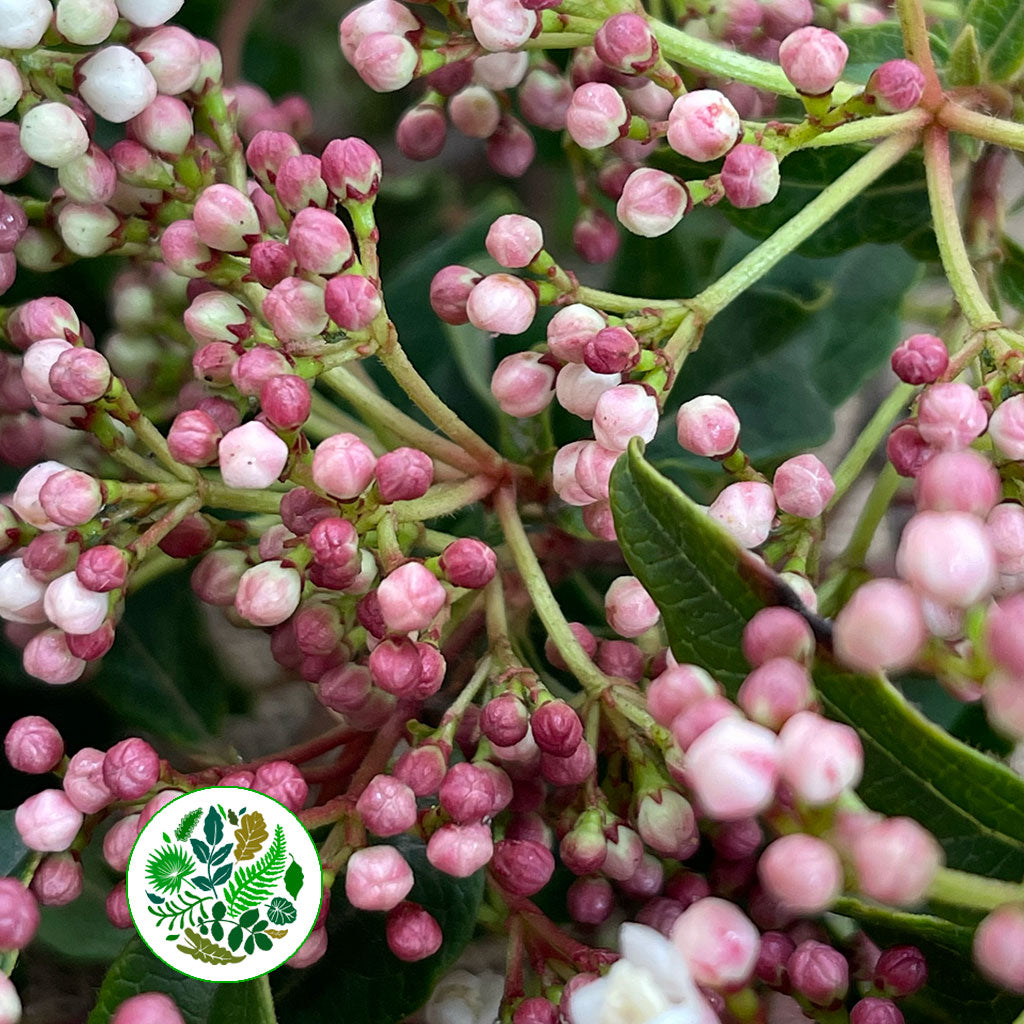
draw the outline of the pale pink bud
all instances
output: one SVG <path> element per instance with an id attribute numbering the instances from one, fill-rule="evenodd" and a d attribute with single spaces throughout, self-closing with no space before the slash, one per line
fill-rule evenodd
<path id="1" fill-rule="evenodd" d="M 184 219 L 173 222 L 164 229 L 160 239 L 161 256 L 168 267 L 181 276 L 192 278 L 200 278 L 204 276 L 204 266 L 212 261 L 212 252 L 200 237 L 194 220 Z"/>
<path id="2" fill-rule="evenodd" d="M 0 949 L 7 951 L 20 950 L 31 942 L 38 928 L 40 917 L 39 907 L 36 899 L 17 878 L 5 877 L 0 879 Z"/>
<path id="3" fill-rule="evenodd" d="M 816 456 L 808 453 L 791 458 L 782 463 L 775 472 L 772 486 L 776 502 L 781 510 L 802 518 L 812 519 L 822 514 L 835 492 L 835 484 L 827 468 Z"/>
<path id="4" fill-rule="evenodd" d="M 500 217 L 492 223 L 485 240 L 487 251 L 501 266 L 514 269 L 528 266 L 539 254 L 543 247 L 543 234 L 540 225 L 530 218 L 515 214 L 508 214 Z"/>
<path id="5" fill-rule="evenodd" d="M 490 137 L 497 128 L 501 118 L 501 110 L 494 94 L 482 85 L 469 85 L 451 97 L 448 107 L 448 113 L 454 126 L 464 135 L 470 138 L 486 139 Z"/>
<path id="6" fill-rule="evenodd" d="M 14 2 L 7 1 L 0 10 L 0 46 L 17 50 L 30 50 L 39 43 L 49 25 L 53 12 L 49 4 L 41 0 L 22 0 Z"/>
<path id="7" fill-rule="evenodd" d="M 156 81 L 159 92 L 169 97 L 178 95 L 192 88 L 200 71 L 201 59 L 200 49 L 196 38 L 182 28 L 175 26 L 157 29 L 136 42 L 134 48 Z"/>
<path id="8" fill-rule="evenodd" d="M 1024 572 L 1024 507 L 1014 502 L 1004 502 L 995 506 L 989 514 L 986 523 L 986 530 L 996 552 L 999 571 L 1004 574 L 1016 575 Z"/>
<path id="9" fill-rule="evenodd" d="M 891 365 L 894 372 L 904 382 L 912 384 L 930 384 L 937 380 L 945 370 L 949 361 L 948 353 L 945 343 L 938 337 L 928 334 L 915 334 L 902 342 L 894 351 L 891 357 Z"/>
<path id="10" fill-rule="evenodd" d="M 365 200 L 376 194 L 382 173 L 381 159 L 376 150 L 362 139 L 354 137 L 332 141 L 325 148 L 322 155 L 322 170 L 325 181 L 331 192 L 341 200 Z"/>
<path id="11" fill-rule="evenodd" d="M 223 436 L 220 429 L 211 417 L 202 411 L 195 409 L 180 413 L 172 423 L 167 436 L 168 447 L 173 457 L 180 462 L 192 466 L 210 465 L 218 456 L 218 446 Z"/>
<path id="12" fill-rule="evenodd" d="M 791 985 L 814 1005 L 826 1007 L 833 1005 L 847 994 L 849 983 L 849 965 L 842 953 L 830 946 L 815 940 L 808 940 L 798 945 L 788 960 L 786 967 Z"/>
<path id="13" fill-rule="evenodd" d="M 472 6 L 470 21 L 474 36 L 484 49 L 494 51 L 516 51 L 529 39 L 537 25 L 538 17 L 537 12 L 527 9 L 515 0 L 480 0 Z"/>
<path id="14" fill-rule="evenodd" d="M 986 676 L 982 699 L 988 721 L 998 732 L 1015 739 L 1024 736 L 1024 687 L 1017 677 L 997 671 Z"/>
<path id="15" fill-rule="evenodd" d="M 989 913 L 978 926 L 973 939 L 973 957 L 981 972 L 996 985 L 1016 993 L 1024 993 L 1024 907 L 1018 904 L 1006 904 Z"/>
<path id="16" fill-rule="evenodd" d="M 721 183 L 728 201 L 735 207 L 742 209 L 760 206 L 771 202 L 778 193 L 780 182 L 779 164 L 776 155 L 758 145 L 739 143 L 727 154 L 721 173 Z"/>
<path id="17" fill-rule="evenodd" d="M 682 404 L 677 413 L 677 438 L 681 447 L 695 454 L 710 457 L 721 457 L 731 453 L 738 442 L 740 431 L 740 420 L 729 402 L 717 395 L 702 395 Z"/>
<path id="18" fill-rule="evenodd" d="M 466 302 L 466 314 L 469 321 L 477 328 L 497 334 L 516 335 L 525 332 L 532 323 L 537 307 L 536 294 L 525 281 L 508 274 L 498 273 L 486 277 L 474 286 Z"/>
<path id="19" fill-rule="evenodd" d="M 77 470 L 66 469 L 49 476 L 40 489 L 39 502 L 44 512 L 51 521 L 63 526 L 80 526 L 97 516 L 104 503 L 100 483 L 90 475 Z"/>
<path id="20" fill-rule="evenodd" d="M 182 791 L 175 789 L 162 789 L 147 801 L 139 815 L 138 826 L 139 832 L 156 813 L 174 799 L 182 795 Z"/>
<path id="21" fill-rule="evenodd" d="M 47 789 L 31 796 L 18 807 L 15 813 L 15 826 L 23 843 L 30 849 L 42 852 L 59 852 L 67 849 L 75 839 L 82 825 L 83 813 L 71 803 L 66 794 L 57 789 Z"/>
<path id="22" fill-rule="evenodd" d="M 670 729 L 677 743 L 682 750 L 688 749 L 695 739 L 723 719 L 741 717 L 738 707 L 722 695 L 715 695 L 697 700 L 689 705 L 671 720 Z"/>
<path id="23" fill-rule="evenodd" d="M 849 53 L 848 48 L 839 36 L 828 30 L 812 26 L 806 26 L 791 33 L 783 40 L 779 50 L 779 61 L 788 79 L 802 93 L 813 96 L 824 95 L 830 92 L 842 75 Z"/>
<path id="24" fill-rule="evenodd" d="M 765 809 L 772 802 L 778 773 L 779 745 L 775 735 L 761 726 L 732 716 L 721 720 L 699 735 L 688 748 L 686 772 L 692 788 L 704 812 L 715 820 L 732 821 L 754 815 Z"/>
<path id="25" fill-rule="evenodd" d="M 110 1024 L 184 1024 L 184 1020 L 175 1003 L 170 997 L 162 993 L 148 992 L 128 998 L 120 1004 Z"/>
<path id="26" fill-rule="evenodd" d="M 956 452 L 942 452 L 935 455 L 923 466 L 916 477 L 914 491 L 915 501 L 919 510 L 954 511 L 969 513 L 984 518 L 1001 497 L 1001 481 L 998 473 L 988 459 L 970 449 Z"/>
<path id="27" fill-rule="evenodd" d="M 64 753 L 64 742 L 58 730 L 46 719 L 40 716 L 26 716 L 15 721 L 7 732 L 4 742 L 4 751 L 9 762 L 16 770 L 31 774 L 42 774 L 51 771 L 60 761 Z"/>
<path id="28" fill-rule="evenodd" d="M 621 882 L 630 878 L 640 866 L 643 858 L 643 843 L 639 835 L 632 829 L 621 824 L 614 824 L 605 830 L 605 856 L 601 869 L 602 873 L 614 880 Z"/>
<path id="29" fill-rule="evenodd" d="M 758 863 L 758 877 L 770 896 L 785 909 L 794 914 L 815 916 L 827 910 L 839 895 L 843 886 L 843 869 L 838 854 L 828 843 L 813 836 L 801 834 L 793 834 L 777 839 L 766 848 Z"/>
<path id="30" fill-rule="evenodd" d="M 118 9 L 121 15 L 135 26 L 146 28 L 155 27 L 166 22 L 178 12 L 183 4 L 183 0 L 116 0 Z M 131 1024 L 126 1021 L 122 1024 Z M 165 1024 L 162 1020 L 159 1024 Z"/>
<path id="31" fill-rule="evenodd" d="M 988 417 L 984 407 L 971 387 L 965 383 L 951 382 L 935 384 L 925 389 L 920 400 L 918 412 L 918 428 L 925 441 L 934 448 L 942 450 L 959 450 L 965 448 L 985 430 Z"/>
<path id="32" fill-rule="evenodd" d="M 587 442 L 580 451 L 575 468 L 576 480 L 580 487 L 595 500 L 606 500 L 609 496 L 610 475 L 621 454 L 619 451 L 611 451 L 604 448 L 596 442 Z"/>
<path id="33" fill-rule="evenodd" d="M 431 956 L 438 951 L 442 943 L 443 937 L 440 925 L 430 913 L 415 903 L 403 902 L 389 912 L 386 924 L 386 939 L 389 949 L 396 958 L 404 962 L 417 962 Z"/>
<path id="34" fill-rule="evenodd" d="M 850 726 L 830 721 L 810 711 L 801 711 L 786 722 L 779 734 L 779 768 L 781 777 L 788 783 L 803 802 L 811 806 L 823 806 L 836 800 L 843 792 L 856 786 L 863 772 L 863 750 L 857 733 Z"/>
<path id="35" fill-rule="evenodd" d="M 880 902 L 900 907 L 917 905 L 924 898 L 944 859 L 941 848 L 933 836 L 913 819 L 899 816 L 871 824 L 854 836 L 851 843 L 851 851 L 860 889 L 866 895 Z"/>
<path id="36" fill-rule="evenodd" d="M 995 551 L 981 521 L 968 513 L 923 511 L 913 517 L 904 529 L 896 557 L 897 572 L 917 589 L 935 600 L 948 605 L 965 608 L 990 595 L 997 581 L 997 567 Z"/>
<path id="37" fill-rule="evenodd" d="M 131 801 L 139 799 L 153 787 L 159 778 L 160 768 L 160 758 L 149 744 L 138 738 L 128 738 L 112 746 L 104 758 L 102 771 L 105 785 L 117 799 Z"/>
<path id="38" fill-rule="evenodd" d="M 301 150 L 298 143 L 291 135 L 279 131 L 261 130 L 254 135 L 246 150 L 246 160 L 258 180 L 265 186 L 274 184 L 278 172 L 284 161 L 291 157 L 301 155 Z"/>
<path id="39" fill-rule="evenodd" d="M 234 603 L 237 611 L 245 620 L 257 626 L 264 627 L 276 625 L 286 620 L 298 606 L 302 587 L 301 577 L 296 569 L 284 566 L 280 560 L 262 563 L 247 570 L 240 579 Z"/>
<path id="40" fill-rule="evenodd" d="M 622 636 L 633 638 L 639 636 L 655 625 L 660 617 L 660 611 L 639 580 L 632 576 L 620 576 L 610 585 L 605 596 L 605 613 L 610 626 Z"/>
<path id="41" fill-rule="evenodd" d="M 363 80 L 373 91 L 385 93 L 402 89 L 411 82 L 419 65 L 420 57 L 414 46 L 404 37 L 378 32 L 366 36 L 358 45 L 352 59 L 352 65 Z"/>
<path id="42" fill-rule="evenodd" d="M 283 471 L 288 458 L 288 446 L 272 431 L 262 423 L 254 420 L 230 431 L 218 443 L 218 454 L 221 476 L 226 484 L 233 487 L 263 489 L 276 481 Z"/>
<path id="43" fill-rule="evenodd" d="M 808 660 L 813 653 L 815 644 L 814 637 L 807 620 L 797 612 L 781 606 L 760 609 L 749 621 L 744 629 L 742 644 L 744 655 L 751 665 L 757 666 L 775 658 L 789 658 L 802 662 Z"/>
<path id="44" fill-rule="evenodd" d="M 380 313 L 383 307 L 381 295 L 377 286 L 367 278 L 360 275 L 350 274 L 330 279 L 327 284 L 324 297 L 325 307 L 330 318 L 340 327 L 348 331 L 357 331 L 366 329 Z"/>
<path id="45" fill-rule="evenodd" d="M 703 162 L 717 159 L 727 153 L 741 135 L 742 127 L 738 113 L 726 97 L 716 90 L 704 89 L 685 94 L 676 100 L 668 116 L 669 123 L 667 137 L 670 146 L 679 153 L 694 160 Z"/>
<path id="46" fill-rule="evenodd" d="M 468 298 L 476 285 L 482 281 L 482 276 L 473 269 L 457 265 L 451 265 L 441 269 L 432 280 L 430 288 L 430 304 L 436 315 L 445 322 L 457 326 L 468 322 L 467 307 Z"/>
<path id="47" fill-rule="evenodd" d="M 333 497 L 346 501 L 353 500 L 366 489 L 373 477 L 376 458 L 367 445 L 354 434 L 338 433 L 320 442 L 313 455 L 312 472 L 315 483 Z"/>
<path id="48" fill-rule="evenodd" d="M 630 115 L 625 103 L 617 90 L 610 85 L 597 82 L 589 82 L 576 89 L 566 112 L 566 126 L 570 135 L 576 143 L 585 149 L 598 149 L 609 145 L 626 134 L 630 120 Z"/>
<path id="49" fill-rule="evenodd" d="M 183 154 L 191 143 L 195 132 L 191 112 L 184 102 L 169 95 L 160 95 L 147 108 L 129 122 L 128 129 L 130 136 L 152 151 L 168 159 L 173 159 Z"/>
<path id="50" fill-rule="evenodd" d="M 306 341 L 321 333 L 327 325 L 328 318 L 325 308 L 325 294 L 322 288 L 311 282 L 295 277 L 289 277 L 276 284 L 263 302 L 263 314 L 279 339 L 287 344 Z"/>
<path id="51" fill-rule="evenodd" d="M 446 874 L 462 878 L 469 877 L 490 861 L 493 851 L 493 841 L 488 825 L 477 824 L 446 824 L 433 833 L 427 843 L 427 857 L 432 867 Z"/>
<path id="52" fill-rule="evenodd" d="M 417 796 L 426 796 L 437 792 L 447 770 L 447 761 L 445 755 L 437 745 L 428 744 L 405 752 L 399 759 L 395 766 L 394 773 L 395 777 L 410 787 Z"/>
<path id="53" fill-rule="evenodd" d="M 116 873 L 123 874 L 126 870 L 132 847 L 138 835 L 140 815 L 132 814 L 118 821 L 104 834 L 102 846 L 103 857 L 107 865 Z"/>
<path id="54" fill-rule="evenodd" d="M 22 116 L 17 140 L 21 149 L 28 158 L 48 167 L 58 168 L 86 153 L 90 144 L 89 133 L 76 112 L 71 107 L 59 102 L 44 102 L 33 107 Z M 16 180 L 24 174 L 23 170 L 13 177 L 2 175 L 10 181 Z M 15 140 L 11 139 L 5 143 L 9 145 Z"/>
<path id="55" fill-rule="evenodd" d="M 585 419 L 591 419 L 594 415 L 599 400 L 605 393 L 620 384 L 622 374 L 614 373 L 596 373 L 581 362 L 567 364 L 560 369 L 555 381 L 555 394 L 560 405 L 568 411 Z"/>
<path id="56" fill-rule="evenodd" d="M 328 275 L 335 274 L 351 263 L 353 256 L 352 243 L 348 232 L 343 223 L 330 211 L 310 207 L 298 211 L 288 232 L 288 244 L 301 269 L 315 274 Z"/>
<path id="57" fill-rule="evenodd" d="M 633 171 L 627 180 L 616 206 L 616 213 L 620 222 L 632 233 L 646 237 L 655 237 L 665 234 L 677 225 L 689 208 L 690 198 L 685 184 L 666 172 L 645 167 Z"/>
<path id="58" fill-rule="evenodd" d="M 743 548 L 754 548 L 763 543 L 769 535 L 775 515 L 775 499 L 771 486 L 755 481 L 743 481 L 729 485 L 722 490 L 708 509 L 710 517 L 720 523 Z"/>
<path id="59" fill-rule="evenodd" d="M 62 400 L 78 404 L 93 402 L 102 397 L 108 389 L 111 379 L 110 367 L 103 355 L 94 349 L 74 348 L 61 352 L 49 370 L 48 381 L 51 390 Z"/>
<path id="60" fill-rule="evenodd" d="M 49 620 L 61 629 L 70 634 L 89 634 L 98 629 L 107 616 L 109 603 L 107 595 L 87 589 L 80 581 L 73 570 L 59 577 L 48 585 L 44 599 L 44 609 Z"/>
<path id="61" fill-rule="evenodd" d="M 302 969 L 317 963 L 325 955 L 328 942 L 327 929 L 323 925 L 314 929 L 292 957 L 285 962 L 287 966 L 297 969 Z"/>
<path id="62" fill-rule="evenodd" d="M 521 82 L 529 65 L 529 58 L 526 53 L 500 52 L 477 57 L 472 64 L 473 80 L 489 88 L 497 91 L 514 88 Z"/>
<path id="63" fill-rule="evenodd" d="M 397 35 L 403 35 L 415 31 L 421 27 L 420 21 L 403 5 L 394 0 L 371 0 L 371 2 L 356 7 L 342 19 L 339 28 L 339 36 L 342 53 L 348 61 L 352 64 L 357 47 L 367 35 L 377 32 L 393 33 Z"/>
<path id="64" fill-rule="evenodd" d="M 671 940 L 686 961 L 696 983 L 710 987 L 739 988 L 750 978 L 757 960 L 760 940 L 757 929 L 735 904 L 715 897 L 708 897 L 697 901 L 685 910 L 676 921 L 671 931 Z"/>
<path id="65" fill-rule="evenodd" d="M 997 448 L 1010 459 L 1017 460 L 1024 458 L 1024 395 L 1018 394 L 1010 397 L 997 406 L 989 421 L 988 432 Z"/>
<path id="66" fill-rule="evenodd" d="M 810 0 L 760 0 L 762 15 L 762 25 L 766 34 L 771 38 L 781 40 L 795 30 L 811 23 L 813 16 L 813 10 Z"/>
<path id="67" fill-rule="evenodd" d="M 562 447 L 556 453 L 552 468 L 552 485 L 561 499 L 570 505 L 581 506 L 589 505 L 594 499 L 588 492 L 584 491 L 577 481 L 575 473 L 580 453 L 588 442 L 578 441 Z M 596 641 L 594 645 L 596 652 Z"/>
<path id="68" fill-rule="evenodd" d="M 707 672 L 695 665 L 682 664 L 669 666 L 651 682 L 646 691 L 646 707 L 659 724 L 669 726 L 675 718 L 689 707 L 708 697 L 718 694 L 718 686 Z"/>
<path id="69" fill-rule="evenodd" d="M 308 795 L 308 786 L 299 769 L 289 761 L 271 761 L 261 765 L 256 769 L 251 788 L 277 800 L 293 812 L 298 811 L 304 804 Z"/>
<path id="70" fill-rule="evenodd" d="M 893 114 L 903 112 L 917 106 L 923 95 L 925 87 L 925 77 L 918 65 L 907 59 L 894 59 L 881 64 L 872 73 L 864 89 L 864 97 L 869 103 L 873 101 L 880 112 Z"/>
<path id="71" fill-rule="evenodd" d="M 433 574 L 420 562 L 407 562 L 390 573 L 378 586 L 378 600 L 387 627 L 396 632 L 409 632 L 426 628 L 444 606 L 447 598 L 446 590 Z"/>
<path id="72" fill-rule="evenodd" d="M 56 853 L 43 858 L 33 876 L 30 888 L 42 906 L 64 906 L 74 901 L 81 894 L 83 887 L 83 870 L 80 863 L 69 853 Z"/>
<path id="73" fill-rule="evenodd" d="M 604 448 L 620 452 L 625 451 L 632 437 L 639 436 L 645 441 L 652 441 L 657 430 L 659 410 L 656 397 L 640 384 L 622 384 L 604 391 L 598 399 L 594 408 L 593 422 L 595 438 Z"/>
<path id="74" fill-rule="evenodd" d="M 415 824 L 417 815 L 416 796 L 408 785 L 391 776 L 378 774 L 369 783 L 357 801 L 356 808 L 367 828 L 376 835 L 384 837 L 396 835 L 410 828 Z"/>
<path id="75" fill-rule="evenodd" d="M 553 397 L 556 372 L 554 368 L 543 361 L 540 353 L 527 351 L 508 355 L 497 365 L 491 380 L 491 391 L 503 412 L 518 418 L 523 418 L 539 414 L 549 405 Z"/>
<path id="76" fill-rule="evenodd" d="M 47 621 L 43 603 L 47 584 L 36 579 L 28 570 L 21 558 L 11 558 L 0 565 L 0 617 L 9 622 L 36 624 Z"/>
<path id="77" fill-rule="evenodd" d="M 659 55 L 659 46 L 644 17 L 634 13 L 615 14 L 606 20 L 594 36 L 594 48 L 601 60 L 611 68 L 627 74 L 642 74 L 657 62 Z"/>
<path id="78" fill-rule="evenodd" d="M 675 790 L 663 787 L 653 793 L 645 795 L 640 801 L 636 815 L 637 830 L 645 843 L 660 856 L 679 859 L 691 855 L 697 841 L 697 829 L 694 812 L 689 802 Z"/>
<path id="79" fill-rule="evenodd" d="M 196 202 L 193 213 L 197 233 L 202 242 L 211 248 L 227 252 L 243 252 L 251 240 L 261 232 L 257 211 L 246 195 L 227 184 L 214 184 L 203 190 Z"/>
<path id="80" fill-rule="evenodd" d="M 56 338 L 50 338 L 33 342 L 25 352 L 21 366 L 22 381 L 32 398 L 40 402 L 59 405 L 63 402 L 62 397 L 53 390 L 49 382 L 49 374 L 62 354 L 74 351 L 69 342 Z"/>
<path id="81" fill-rule="evenodd" d="M 121 223 L 119 216 L 103 204 L 79 204 L 68 202 L 61 207 L 57 217 L 57 228 L 66 248 L 78 256 L 89 257 L 99 256 L 114 246 L 117 240 L 116 236 Z"/>
<path id="82" fill-rule="evenodd" d="M 926 641 L 926 630 L 919 599 L 910 587 L 896 580 L 880 579 L 870 581 L 859 588 L 835 618 L 833 640 L 835 651 L 840 660 L 856 669 L 867 672 L 896 670 L 908 667 L 915 661 Z"/>
<path id="83" fill-rule="evenodd" d="M 80 811 L 89 814 L 97 812 L 113 802 L 114 797 L 103 780 L 103 764 L 105 756 L 103 752 L 93 748 L 86 747 L 78 751 L 70 759 L 63 781 L 63 788 L 72 805 Z"/>
<path id="84" fill-rule="evenodd" d="M 765 661 L 746 677 L 737 695 L 737 702 L 750 719 L 776 731 L 789 719 L 797 713 L 810 707 L 815 702 L 810 675 L 805 666 L 787 657 L 776 657 Z"/>

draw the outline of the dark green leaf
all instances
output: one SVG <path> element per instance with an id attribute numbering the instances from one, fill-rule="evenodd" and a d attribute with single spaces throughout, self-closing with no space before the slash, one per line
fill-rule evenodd
<path id="1" fill-rule="evenodd" d="M 209 879 L 199 875 L 195 875 L 190 880 L 190 884 L 204 891 L 212 891 L 213 887 Z"/>
<path id="2" fill-rule="evenodd" d="M 161 578 L 133 594 L 117 630 L 117 638 L 111 652 L 104 658 L 100 672 L 87 686 L 115 709 L 126 732 L 140 730 L 185 743 L 210 743 L 232 701 L 237 703 L 241 692 L 228 681 L 218 667 L 218 659 L 208 640 L 198 613 L 198 604 L 188 584 L 188 569 Z"/>
<path id="3" fill-rule="evenodd" d="M 225 917 L 226 909 L 225 905 L 222 901 L 218 901 L 212 905 L 211 911 L 213 918 L 219 920 Z"/>
<path id="4" fill-rule="evenodd" d="M 416 963 L 401 964 L 387 948 L 384 915 L 354 910 L 337 886 L 334 892 L 327 923 L 330 948 L 343 951 L 343 955 L 329 956 L 302 972 L 276 972 L 272 977 L 281 1024 L 316 1024 L 336 1018 L 339 1007 L 344 1007 L 346 1018 L 364 1024 L 396 1024 L 411 1014 L 425 1002 L 438 978 L 453 964 L 472 935 L 484 883 L 482 871 L 467 879 L 457 879 L 434 870 L 426 859 L 425 844 L 407 835 L 391 840 L 413 868 L 415 884 L 408 898 L 425 907 L 439 921 L 444 939 L 438 954 Z"/>
<path id="5" fill-rule="evenodd" d="M 155 904 L 159 905 L 165 902 L 164 898 L 160 897 L 153 893 L 147 892 L 146 894 L 150 901 Z"/>
<path id="6" fill-rule="evenodd" d="M 190 842 L 196 857 L 201 863 L 208 863 L 211 855 L 209 846 L 200 840 L 193 838 Z"/>
<path id="7" fill-rule="evenodd" d="M 237 926 L 229 933 L 228 940 L 229 947 L 233 950 L 237 950 L 243 939 L 243 932 L 241 926 Z"/>
<path id="8" fill-rule="evenodd" d="M 131 939 L 108 970 L 99 991 L 96 1004 L 89 1016 L 87 1024 L 108 1024 L 119 1006 L 130 997 L 146 992 L 162 992 L 173 999 L 187 1024 L 273 1024 L 274 1016 L 265 978 L 242 983 L 221 985 L 200 981 L 182 974 L 155 957 L 139 938 Z"/>
<path id="9" fill-rule="evenodd" d="M 277 925 L 282 925 L 289 924 L 296 919 L 296 909 L 292 903 L 280 897 L 275 897 L 271 902 L 267 910 L 267 916 L 271 922 Z"/>
<path id="10" fill-rule="evenodd" d="M 899 24 L 894 21 L 887 21 L 872 25 L 847 28 L 839 34 L 849 49 L 847 65 L 844 71 L 844 79 L 865 83 L 872 70 L 884 62 L 905 57 L 905 53 L 902 35 Z M 933 33 L 930 37 L 932 53 L 938 63 L 944 63 L 947 57 L 947 48 L 943 40 Z"/>
<path id="11" fill-rule="evenodd" d="M 943 844 L 949 866 L 998 878 L 1017 880 L 1024 874 L 1024 781 L 1003 765 L 951 737 L 909 704 L 885 678 L 847 674 L 826 661 L 815 667 L 814 679 L 827 715 L 855 727 L 865 748 L 865 777 L 858 791 L 868 805 L 884 813 L 911 815 L 925 824 Z M 800 605 L 797 599 L 760 560 L 739 549 L 731 537 L 696 505 L 645 461 L 636 441 L 613 470 L 611 500 L 619 537 L 628 563 L 658 605 L 676 658 L 706 667 L 733 696 L 749 670 L 741 651 L 742 630 L 749 619 L 765 603 Z"/>
<path id="12" fill-rule="evenodd" d="M 5 876 L 17 874 L 28 852 L 20 837 L 14 823 L 15 809 L 0 811 L 0 874 Z"/>
<path id="13" fill-rule="evenodd" d="M 253 937 L 256 946 L 262 950 L 266 951 L 271 949 L 272 945 L 272 940 L 268 935 L 261 933 L 256 933 Z"/>
<path id="14" fill-rule="evenodd" d="M 223 845 L 214 853 L 210 860 L 210 865 L 216 865 L 224 861 L 231 852 L 233 844 L 230 842 Z"/>
<path id="15" fill-rule="evenodd" d="M 239 918 L 239 924 L 244 928 L 250 928 L 254 922 L 258 919 L 259 915 L 258 909 L 251 909 L 242 914 Z"/>
<path id="16" fill-rule="evenodd" d="M 219 921 L 214 921 L 210 926 L 210 932 L 211 936 L 215 941 L 219 942 L 223 939 L 224 931 L 223 924 Z"/>
<path id="17" fill-rule="evenodd" d="M 971 0 L 964 14 L 964 22 L 973 26 L 976 31 L 983 59 L 983 81 L 1007 81 L 1016 77 L 1024 64 L 1024 6 L 1016 0 Z"/>
<path id="18" fill-rule="evenodd" d="M 223 837 L 223 818 L 212 805 L 209 809 L 204 822 L 204 833 L 211 849 L 219 843 Z"/>
<path id="19" fill-rule="evenodd" d="M 304 879 L 302 869 L 298 862 L 293 858 L 292 862 L 285 874 L 284 879 L 284 884 L 286 890 L 293 900 L 295 899 L 302 888 Z"/>
<path id="20" fill-rule="evenodd" d="M 1002 241 L 1003 261 L 999 264 L 996 277 L 999 292 L 1003 299 L 1024 312 L 1024 250 L 1009 238 L 1004 237 Z"/>
<path id="21" fill-rule="evenodd" d="M 253 935 L 249 935 L 246 939 L 243 947 L 246 954 L 251 954 L 254 952 L 255 944 Z"/>
<path id="22" fill-rule="evenodd" d="M 233 871 L 234 865 L 229 863 L 219 868 L 212 876 L 212 881 L 215 886 L 220 885 L 227 881 Z"/>

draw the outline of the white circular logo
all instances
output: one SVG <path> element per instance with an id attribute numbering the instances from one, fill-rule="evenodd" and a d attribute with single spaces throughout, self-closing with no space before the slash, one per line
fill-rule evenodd
<path id="1" fill-rule="evenodd" d="M 278 802 L 256 791 L 233 787 L 210 787 L 180 796 L 161 808 L 148 822 L 134 843 L 126 873 L 127 901 L 137 931 L 156 956 L 183 974 L 209 982 L 239 982 L 262 976 L 288 960 L 309 935 L 319 913 L 322 894 L 321 866 L 314 842 L 298 818 Z"/>

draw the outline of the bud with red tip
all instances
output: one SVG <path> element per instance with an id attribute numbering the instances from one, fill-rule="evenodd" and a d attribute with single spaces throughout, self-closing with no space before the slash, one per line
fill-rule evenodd
<path id="1" fill-rule="evenodd" d="M 594 47 L 601 60 L 612 69 L 628 74 L 641 74 L 655 65 L 659 57 L 659 46 L 645 18 L 635 13 L 621 13 L 609 17 L 600 27 L 594 37 Z"/>

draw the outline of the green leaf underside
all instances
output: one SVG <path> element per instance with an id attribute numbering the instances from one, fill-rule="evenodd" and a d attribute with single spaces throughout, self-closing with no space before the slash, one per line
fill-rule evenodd
<path id="1" fill-rule="evenodd" d="M 839 34 L 848 47 L 849 53 L 843 77 L 856 81 L 866 81 L 871 72 L 884 62 L 906 57 L 901 28 L 894 20 L 867 26 L 856 26 L 845 29 Z M 943 40 L 934 33 L 930 33 L 929 40 L 933 56 L 938 64 L 943 64 L 948 59 L 948 48 Z"/>
<path id="2" fill-rule="evenodd" d="M 173 999 L 187 1024 L 272 1024 L 275 1020 L 266 988 L 266 978 L 234 984 L 220 984 L 201 981 L 182 974 L 154 956 L 137 936 L 132 938 L 110 967 L 100 987 L 96 1004 L 88 1017 L 87 1024 L 109 1024 L 118 1007 L 128 998 L 146 992 L 162 992 Z"/>
<path id="3" fill-rule="evenodd" d="M 224 901 L 227 906 L 227 917 L 239 917 L 238 912 L 257 907 L 268 899 L 285 869 L 285 845 L 284 832 L 282 826 L 276 826 L 273 842 L 260 859 L 244 867 L 240 867 L 224 893 Z"/>
<path id="4" fill-rule="evenodd" d="M 0 875 L 7 876 L 17 874 L 28 852 L 15 826 L 15 809 L 0 811 Z"/>
<path id="5" fill-rule="evenodd" d="M 366 1024 L 398 1024 L 423 1005 L 436 983 L 460 955 L 473 934 L 477 912 L 483 893 L 484 879 L 482 870 L 467 879 L 457 879 L 434 870 L 426 859 L 425 843 L 410 836 L 399 836 L 389 843 L 399 849 L 414 871 L 415 884 L 408 898 L 424 907 L 439 921 L 444 939 L 440 951 L 425 960 L 408 964 L 399 962 L 386 946 L 385 915 L 354 910 L 348 903 L 340 885 L 334 889 L 327 925 L 329 940 L 327 957 L 303 971 L 279 971 L 271 977 L 276 996 L 281 1024 L 317 1024 L 336 1019 L 342 1007 L 344 1019 Z"/>
<path id="6" fill-rule="evenodd" d="M 971 0 L 964 14 L 964 22 L 975 28 L 983 58 L 983 76 L 985 80 L 1005 81 L 1016 76 L 1024 65 L 1024 6 L 1017 0 Z"/>
<path id="7" fill-rule="evenodd" d="M 859 793 L 870 806 L 887 814 L 909 814 L 921 820 L 941 841 L 951 867 L 999 878 L 1018 880 L 1024 873 L 1024 782 L 1002 765 L 949 736 L 919 713 L 883 678 L 844 673 L 830 664 L 820 662 L 813 675 L 828 716 L 853 725 L 865 746 L 866 769 Z M 733 696 L 749 670 L 740 648 L 743 625 L 763 604 L 793 601 L 783 586 L 695 504 L 644 460 L 636 441 L 613 471 L 611 501 L 619 537 L 629 565 L 659 606 L 676 658 L 706 667 Z"/>

